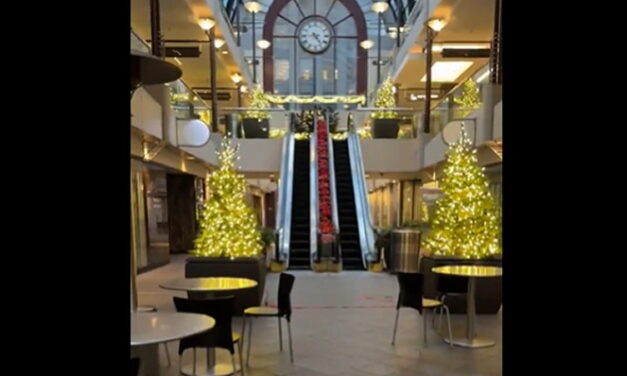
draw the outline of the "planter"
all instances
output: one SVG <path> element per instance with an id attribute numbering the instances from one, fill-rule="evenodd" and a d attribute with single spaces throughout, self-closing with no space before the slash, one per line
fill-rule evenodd
<path id="1" fill-rule="evenodd" d="M 430 271 L 432 268 L 437 266 L 458 264 L 469 265 L 477 265 L 502 266 L 502 261 L 500 258 L 476 260 L 430 257 L 421 258 L 420 267 L 421 272 L 424 276 L 424 297 L 433 299 L 437 298 L 437 278 L 440 276 Z M 481 314 L 496 314 L 500 309 L 502 302 L 502 277 L 496 278 L 477 278 L 476 283 L 476 313 Z M 451 313 L 466 313 L 466 295 L 451 295 L 446 298 L 445 303 L 449 308 Z"/>
<path id="2" fill-rule="evenodd" d="M 373 138 L 380 138 L 397 139 L 399 130 L 400 119 L 374 119 L 372 129 L 373 134 Z"/>
<path id="3" fill-rule="evenodd" d="M 242 315 L 245 308 L 253 306 L 260 306 L 262 301 L 265 284 L 266 272 L 265 259 L 260 256 L 256 258 L 245 258 L 232 260 L 227 258 L 191 257 L 186 260 L 185 271 L 185 278 L 216 277 L 238 277 L 251 279 L 258 282 L 258 286 L 254 288 L 241 290 L 229 291 L 216 294 L 219 296 L 234 295 L 235 299 L 234 315 Z"/>
<path id="4" fill-rule="evenodd" d="M 271 243 L 266 247 L 265 252 L 264 259 L 265 257 L 265 265 L 268 270 L 272 267 L 271 266 L 275 249 L 276 248 L 275 243 Z"/>
<path id="5" fill-rule="evenodd" d="M 269 134 L 269 119 L 264 119 L 260 120 L 253 118 L 243 118 L 243 129 L 245 138 L 268 138 Z"/>

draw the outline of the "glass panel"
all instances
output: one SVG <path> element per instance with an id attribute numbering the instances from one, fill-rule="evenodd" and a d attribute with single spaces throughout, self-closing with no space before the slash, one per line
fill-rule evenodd
<path id="1" fill-rule="evenodd" d="M 290 80 L 293 70 L 292 61 L 294 61 L 294 38 L 274 38 L 273 49 L 274 47 L 274 88 L 276 94 L 290 94 L 294 91 Z"/>
<path id="2" fill-rule="evenodd" d="M 299 4 L 305 16 L 313 15 L 314 13 L 314 4 L 317 0 L 292 0 L 292 2 L 297 1 L 298 1 Z"/>
<path id="3" fill-rule="evenodd" d="M 145 206 L 144 188 L 141 162 L 135 160 L 131 160 L 131 219 L 132 241 L 132 246 L 136 255 L 137 264 L 137 268 L 141 268 L 146 266 L 148 262 L 147 257 L 147 244 L 146 229 Z"/>
<path id="4" fill-rule="evenodd" d="M 299 54 L 298 79 L 298 93 L 301 95 L 314 95 L 314 58 L 310 55 L 299 49 L 298 56 Z"/>
<path id="5" fill-rule="evenodd" d="M 335 31 L 336 35 L 341 36 L 355 36 L 357 35 L 355 23 L 354 19 L 352 17 L 345 20 L 339 24 L 335 27 Z"/>
<path id="6" fill-rule="evenodd" d="M 333 45 L 322 54 L 316 56 L 316 77 L 317 87 L 316 94 L 335 94 L 335 86 L 334 59 L 334 50 Z"/>
<path id="7" fill-rule="evenodd" d="M 334 76 L 335 92 L 339 95 L 348 95 L 356 93 L 357 71 L 355 68 L 357 65 L 357 39 L 351 39 L 335 38 L 336 42 L 337 58 L 334 70 Z"/>
<path id="8" fill-rule="evenodd" d="M 330 24 L 334 24 L 349 15 L 349 13 L 347 9 L 338 1 L 336 1 L 335 5 L 334 5 L 332 10 L 328 17 L 328 20 L 332 23 Z"/>
<path id="9" fill-rule="evenodd" d="M 402 214 L 401 223 L 406 224 L 412 221 L 412 215 L 413 193 L 413 181 L 403 181 L 402 184 Z"/>
<path id="10" fill-rule="evenodd" d="M 413 182 L 414 189 L 413 192 L 414 197 L 413 198 L 413 220 L 416 221 L 421 221 L 422 219 L 421 214 L 422 216 L 422 203 L 420 191 L 420 184 L 417 182 Z"/>

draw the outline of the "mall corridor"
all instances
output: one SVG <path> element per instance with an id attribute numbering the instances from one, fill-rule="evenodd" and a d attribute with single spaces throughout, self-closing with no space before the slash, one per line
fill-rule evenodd
<path id="1" fill-rule="evenodd" d="M 290 271 L 296 278 L 292 294 L 293 315 L 292 327 L 295 362 L 290 365 L 286 333 L 284 329 L 284 351 L 280 353 L 278 344 L 277 321 L 273 319 L 256 319 L 250 361 L 246 375 L 255 376 L 333 376 L 337 375 L 356 376 L 412 376 L 416 375 L 433 376 L 494 376 L 502 374 L 502 354 L 501 315 L 477 315 L 477 330 L 484 336 L 496 340 L 496 347 L 472 350 L 457 347 L 452 349 L 437 336 L 432 328 L 428 327 L 428 344 L 425 348 L 422 342 L 422 320 L 414 309 L 401 308 L 396 345 L 390 346 L 398 287 L 395 275 L 357 271 L 347 271 L 339 273 L 316 273 L 309 271 Z M 171 297 L 186 295 L 158 288 L 159 283 L 174 279 L 183 274 L 186 255 L 176 255 L 170 264 L 138 276 L 139 304 L 144 305 L 157 305 L 160 312 L 175 312 Z M 178 341 L 168 343 L 172 364 L 168 368 L 165 352 L 160 349 L 162 375 L 171 376 L 179 375 Z M 269 305 L 276 304 L 278 274 L 272 273 L 267 275 L 266 290 Z M 465 314 L 451 316 L 454 337 L 464 337 Z M 217 349 L 218 361 L 231 362 L 227 350 Z M 191 363 L 191 349 L 182 355 L 184 364 Z M 233 318 L 233 328 L 237 331 L 241 330 L 241 319 Z M 199 358 L 204 360 L 204 350 L 198 350 Z"/>

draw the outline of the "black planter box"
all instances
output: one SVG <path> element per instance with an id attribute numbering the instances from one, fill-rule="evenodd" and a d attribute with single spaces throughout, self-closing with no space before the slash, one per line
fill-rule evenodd
<path id="1" fill-rule="evenodd" d="M 269 119 L 264 119 L 260 120 L 252 118 L 244 118 L 243 121 L 244 138 L 269 138 Z"/>
<path id="2" fill-rule="evenodd" d="M 500 258 L 475 260 L 429 257 L 423 257 L 420 263 L 420 270 L 424 277 L 424 296 L 428 298 L 437 299 L 437 279 L 439 275 L 432 272 L 431 269 L 437 266 L 458 264 L 467 265 L 475 265 L 502 266 L 502 261 Z M 497 277 L 493 278 L 476 278 L 476 313 L 481 314 L 496 314 L 500 309 L 502 302 L 502 277 Z M 446 297 L 445 303 L 449 308 L 452 313 L 466 313 L 466 295 L 451 295 Z"/>
<path id="3" fill-rule="evenodd" d="M 372 133 L 374 138 L 381 138 L 396 139 L 398 136 L 400 120 L 398 119 L 374 119 Z"/>
<path id="4" fill-rule="evenodd" d="M 257 306 L 261 305 L 265 286 L 266 270 L 264 257 L 235 259 L 223 258 L 195 257 L 191 257 L 186 260 L 185 271 L 185 278 L 216 277 L 236 277 L 252 279 L 259 283 L 255 288 L 231 291 L 215 294 L 219 296 L 228 295 L 235 295 L 235 303 L 234 314 L 239 315 L 243 314 L 244 309 L 253 306 Z"/>

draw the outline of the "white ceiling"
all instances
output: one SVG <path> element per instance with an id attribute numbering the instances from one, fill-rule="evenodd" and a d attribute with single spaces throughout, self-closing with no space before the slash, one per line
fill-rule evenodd
<path id="1" fill-rule="evenodd" d="M 494 18 L 494 0 L 443 0 L 434 11 L 432 17 L 437 18 L 443 18 L 446 22 L 446 26 L 435 38 L 434 43 L 453 42 L 489 42 L 492 38 Z M 425 88 L 425 83 L 420 81 L 426 72 L 425 63 L 426 56 L 422 53 L 426 37 L 424 29 L 419 35 L 395 81 L 401 84 L 401 88 Z M 470 61 L 475 63 L 455 80 L 454 84 L 461 83 L 483 66 L 490 60 L 486 58 L 442 58 L 441 54 L 434 53 L 432 62 L 443 61 Z M 435 88 L 439 87 L 441 83 L 433 83 Z"/>
<path id="2" fill-rule="evenodd" d="M 205 17 L 213 17 L 212 13 L 205 0 L 160 0 L 161 31 L 164 39 L 182 39 L 207 40 L 207 37 L 198 25 L 198 19 Z M 180 67 L 183 71 L 183 80 L 191 87 L 209 87 L 209 68 L 208 43 L 200 44 L 201 54 L 199 58 L 184 58 L 178 59 L 183 63 Z M 150 39 L 150 0 L 131 0 L 131 27 L 144 40 Z M 236 88 L 230 78 L 231 74 L 239 71 L 230 54 L 217 53 L 217 87 Z M 166 46 L 185 46 L 192 47 L 198 45 L 189 43 L 181 44 L 170 44 Z M 216 25 L 216 33 L 218 37 L 222 35 L 222 31 Z M 226 43 L 220 50 L 227 49 Z M 177 64 L 172 58 L 167 60 Z"/>

